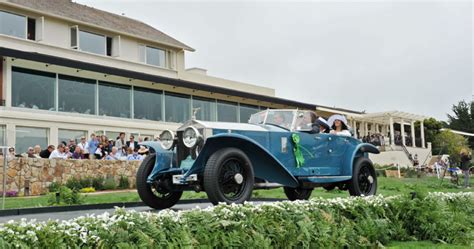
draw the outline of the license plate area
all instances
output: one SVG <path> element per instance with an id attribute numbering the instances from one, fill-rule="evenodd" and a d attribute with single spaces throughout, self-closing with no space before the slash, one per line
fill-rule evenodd
<path id="1" fill-rule="evenodd" d="M 185 179 L 184 180 L 184 175 L 174 175 L 172 176 L 172 180 L 173 184 L 180 185 L 185 185 L 191 182 L 195 182 L 198 181 L 197 174 L 191 174 Z"/>

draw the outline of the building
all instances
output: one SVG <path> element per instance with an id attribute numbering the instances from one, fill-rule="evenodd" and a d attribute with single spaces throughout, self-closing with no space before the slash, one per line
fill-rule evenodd
<path id="1" fill-rule="evenodd" d="M 377 114 L 368 114 L 351 110 L 320 106 L 276 97 L 274 89 L 210 76 L 206 70 L 197 68 L 185 69 L 185 52 L 194 52 L 193 48 L 142 22 L 65 0 L 32 1 L 28 0 L 0 0 L 0 143 L 16 147 L 18 153 L 26 151 L 27 147 L 38 144 L 43 147 L 73 138 L 94 134 L 103 134 L 115 139 L 120 131 L 135 135 L 155 137 L 164 129 L 175 129 L 182 122 L 190 118 L 193 108 L 200 108 L 196 118 L 203 120 L 237 122 L 246 122 L 251 114 L 267 108 L 295 108 L 316 110 L 319 115 L 326 117 L 335 113 L 345 114 L 354 128 L 356 137 L 377 133 L 390 137 L 387 151 L 402 151 L 405 146 L 405 135 L 401 136 L 403 146 L 396 145 L 394 134 L 405 134 L 404 125 L 394 127 L 394 120 L 411 126 L 412 148 L 416 147 L 413 122 L 424 120 L 422 116 L 397 112 Z M 424 136 L 421 131 L 420 150 L 425 148 Z"/>
<path id="2" fill-rule="evenodd" d="M 115 138 L 120 131 L 143 136 L 156 136 L 164 129 L 174 129 L 181 122 L 190 118 L 192 108 L 200 108 L 198 119 L 237 122 L 246 122 L 251 114 L 266 108 L 297 108 L 315 109 L 315 105 L 277 98 L 274 89 L 208 76 L 206 70 L 197 68 L 185 69 L 185 50 L 191 53 L 194 49 L 154 28 L 139 21 L 64 0 L 33 1 L 23 0 L 1 0 L 0 5 L 0 67 L 1 71 L 0 86 L 1 106 L 0 121 L 0 141 L 7 141 L 9 146 L 15 146 L 19 152 L 34 144 L 39 144 L 43 147 L 73 137 L 87 136 L 92 133 L 105 134 L 110 138 Z"/>

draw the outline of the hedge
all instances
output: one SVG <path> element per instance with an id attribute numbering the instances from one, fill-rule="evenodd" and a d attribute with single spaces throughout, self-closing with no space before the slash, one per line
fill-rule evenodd
<path id="1" fill-rule="evenodd" d="M 233 247 L 238 248 L 304 248 L 379 247 L 386 244 L 390 241 L 423 240 L 472 246 L 474 245 L 474 193 L 432 193 L 425 196 L 399 196 L 386 198 L 381 196 L 326 199 L 318 198 L 307 201 L 286 201 L 266 204 L 220 205 L 204 209 L 195 209 L 187 211 L 164 210 L 159 213 L 127 211 L 119 208 L 112 214 L 105 213 L 97 216 L 81 217 L 67 221 L 57 221 L 39 222 L 31 221 L 9 222 L 0 226 L 0 248 L 20 247 L 51 248 L 65 248 L 72 247 L 95 248 L 192 248 L 200 247 L 211 248 Z"/>

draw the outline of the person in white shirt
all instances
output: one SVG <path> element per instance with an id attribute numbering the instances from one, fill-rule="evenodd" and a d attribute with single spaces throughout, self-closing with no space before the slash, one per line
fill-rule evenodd
<path id="1" fill-rule="evenodd" d="M 65 153 L 65 148 L 64 144 L 60 143 L 54 151 L 50 154 L 49 159 L 67 159 L 69 158 L 68 154 Z"/>
<path id="2" fill-rule="evenodd" d="M 82 136 L 81 139 L 80 143 L 77 146 L 81 149 L 82 153 L 83 156 L 84 154 L 84 158 L 88 159 L 89 158 L 88 141 L 87 143 L 86 137 Z"/>
<path id="3" fill-rule="evenodd" d="M 117 152 L 118 151 L 117 147 L 113 146 L 115 147 L 112 147 L 112 149 L 111 153 L 106 156 L 106 160 L 119 160 L 119 156 L 120 157 Z"/>
<path id="4" fill-rule="evenodd" d="M 330 132 L 332 134 L 344 136 L 351 136 L 351 134 L 349 130 L 349 126 L 347 125 L 347 121 L 345 117 L 344 116 L 339 114 L 336 114 L 330 117 L 328 122 L 330 125 L 332 129 Z"/>

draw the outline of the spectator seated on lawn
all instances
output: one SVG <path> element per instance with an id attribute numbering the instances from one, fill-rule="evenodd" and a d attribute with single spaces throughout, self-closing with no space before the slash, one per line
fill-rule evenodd
<path id="1" fill-rule="evenodd" d="M 115 147 L 112 147 L 111 152 L 106 156 L 106 160 L 119 160 L 119 154 L 116 152 L 118 151 L 117 147 L 113 146 Z"/>
<path id="2" fill-rule="evenodd" d="M 84 159 L 84 153 L 83 155 L 82 150 L 80 146 L 76 146 L 74 152 L 72 154 L 71 158 L 74 159 Z"/>
<path id="3" fill-rule="evenodd" d="M 138 147 L 134 149 L 132 154 L 128 155 L 127 160 L 141 160 L 144 158 L 139 154 L 138 153 L 138 149 L 139 151 Z M 129 148 L 129 152 L 130 151 L 133 149 Z"/>

